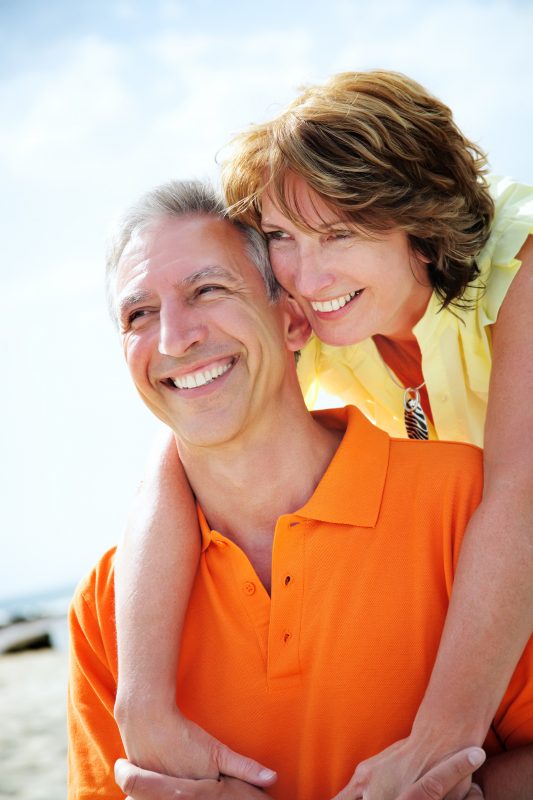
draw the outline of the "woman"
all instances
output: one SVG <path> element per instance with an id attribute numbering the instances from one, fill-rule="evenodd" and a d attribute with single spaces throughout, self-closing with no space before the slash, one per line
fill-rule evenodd
<path id="1" fill-rule="evenodd" d="M 237 136 L 234 153 L 224 169 L 224 186 L 233 214 L 264 231 L 277 280 L 301 303 L 315 334 L 300 357 L 299 372 L 308 405 L 315 405 L 323 388 L 343 403 L 353 403 L 394 436 L 453 439 L 485 446 L 485 493 L 465 537 L 446 626 L 431 681 L 409 737 L 360 766 L 342 797 L 358 797 L 364 789 L 382 798 L 395 797 L 433 762 L 461 746 L 482 743 L 493 715 L 532 628 L 532 465 L 528 446 L 533 426 L 531 348 L 526 320 L 533 301 L 533 210 L 530 191 L 509 182 L 495 181 L 490 195 L 484 175 L 485 156 L 456 127 L 448 109 L 413 81 L 390 72 L 340 74 L 324 86 L 307 89 L 279 118 Z M 151 515 L 135 522 L 119 560 L 118 608 L 121 675 L 117 711 L 130 757 L 148 767 L 197 775 L 221 772 L 261 782 L 259 765 L 240 759 L 180 716 L 174 705 L 176 652 L 160 653 L 161 633 L 173 643 L 180 628 L 197 555 L 195 511 L 172 446 L 168 445 L 141 498 L 140 508 Z M 158 584 L 174 585 L 178 574 L 184 587 L 179 598 L 163 598 Z M 167 610 L 166 619 L 153 623 L 162 600 Z M 134 614 L 125 607 L 133 585 Z"/>

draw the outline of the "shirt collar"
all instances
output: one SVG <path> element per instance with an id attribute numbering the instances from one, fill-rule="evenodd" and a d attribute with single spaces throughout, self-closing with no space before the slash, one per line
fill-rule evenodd
<path id="1" fill-rule="evenodd" d="M 360 411 L 351 405 L 347 407 L 313 412 L 313 416 L 328 427 L 346 431 L 334 456 L 313 494 L 303 507 L 292 513 L 296 516 L 330 523 L 372 528 L 376 525 L 381 505 L 389 461 L 390 438 L 388 434 L 368 421 Z M 210 528 L 201 509 L 197 504 L 203 553 L 213 540 L 225 540 L 222 535 Z"/>
<path id="2" fill-rule="evenodd" d="M 389 461 L 390 438 L 387 433 L 370 423 L 359 410 L 351 405 L 344 408 L 314 412 L 314 416 L 324 424 L 339 429 L 345 429 L 345 434 L 332 460 L 310 499 L 295 515 L 320 521 L 364 527 L 375 527 L 379 515 Z"/>

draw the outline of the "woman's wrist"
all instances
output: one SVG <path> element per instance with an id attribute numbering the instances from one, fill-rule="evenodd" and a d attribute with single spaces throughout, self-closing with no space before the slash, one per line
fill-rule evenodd
<path id="1" fill-rule="evenodd" d="M 129 691 L 125 688 L 117 692 L 114 709 L 114 716 L 122 733 L 125 729 L 130 729 L 142 723 L 143 727 L 149 724 L 157 724 L 172 717 L 176 721 L 182 716 L 176 705 L 175 686 L 173 691 L 164 691 L 158 686 L 157 692 L 149 691 L 140 691 L 137 684 L 134 691 Z"/>
<path id="2" fill-rule="evenodd" d="M 470 746 L 482 746 L 485 739 L 488 726 L 484 719 L 479 719 L 464 713 L 453 714 L 439 706 L 432 709 L 429 703 L 421 706 L 414 720 L 409 738 L 414 749 L 418 749 L 426 754 L 427 763 L 440 759 L 449 754 Z"/>

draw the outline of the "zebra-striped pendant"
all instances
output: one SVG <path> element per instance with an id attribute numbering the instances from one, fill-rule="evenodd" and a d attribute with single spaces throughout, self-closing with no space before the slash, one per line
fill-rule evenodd
<path id="1" fill-rule="evenodd" d="M 420 403 L 420 395 L 418 389 L 409 387 L 404 390 L 403 399 L 405 425 L 408 438 L 413 439 L 419 439 L 428 440 L 428 429 L 426 417 Z"/>

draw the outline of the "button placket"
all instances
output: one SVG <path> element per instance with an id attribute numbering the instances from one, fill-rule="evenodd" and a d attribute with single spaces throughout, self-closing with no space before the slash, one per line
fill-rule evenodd
<path id="1" fill-rule="evenodd" d="M 303 594 L 302 570 L 303 566 L 304 528 L 303 520 L 283 516 L 278 522 L 274 542 L 273 554 L 271 611 L 268 653 L 268 674 L 269 684 L 272 688 L 280 683 L 299 681 L 300 671 L 300 634 Z"/>
<path id="2" fill-rule="evenodd" d="M 247 556 L 238 545 L 217 533 L 212 537 L 220 547 L 220 552 L 224 554 L 224 569 L 231 571 L 234 581 L 234 589 L 255 634 L 259 649 L 266 667 L 269 622 L 270 616 L 270 599 Z"/>

